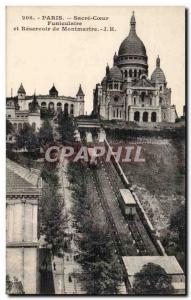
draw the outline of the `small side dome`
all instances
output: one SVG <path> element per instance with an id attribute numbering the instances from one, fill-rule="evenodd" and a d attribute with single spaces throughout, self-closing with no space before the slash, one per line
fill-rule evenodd
<path id="1" fill-rule="evenodd" d="M 106 87 L 107 79 L 106 75 L 101 82 L 102 87 Z"/>
<path id="2" fill-rule="evenodd" d="M 117 66 L 113 66 L 109 71 L 108 77 L 107 75 L 108 80 L 118 81 L 122 81 L 122 74 L 120 70 Z"/>
<path id="3" fill-rule="evenodd" d="M 156 67 L 151 76 L 151 81 L 154 83 L 166 83 L 166 80 L 165 75 L 163 71 L 160 67 L 160 60 L 159 55 L 156 60 Z"/>

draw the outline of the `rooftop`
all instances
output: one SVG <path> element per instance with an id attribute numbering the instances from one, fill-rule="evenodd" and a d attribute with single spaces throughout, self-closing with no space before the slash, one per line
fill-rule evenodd
<path id="1" fill-rule="evenodd" d="M 126 271 L 127 269 L 128 276 L 133 276 L 140 271 L 145 264 L 151 263 L 159 265 L 165 270 L 167 274 L 171 275 L 176 274 L 181 274 L 183 275 L 184 273 L 177 260 L 175 257 L 176 256 L 130 256 L 128 257 L 126 256 L 122 258 L 125 265 Z"/>
<path id="2" fill-rule="evenodd" d="M 40 176 L 32 172 L 28 169 L 8 159 L 6 159 L 6 187 L 7 193 L 16 194 L 23 192 L 25 193 L 34 192 L 36 195 L 41 186 L 41 183 Z"/>
<path id="3" fill-rule="evenodd" d="M 124 200 L 125 204 L 132 204 L 130 205 L 134 204 L 135 205 L 136 203 L 133 197 L 131 192 L 129 191 L 131 190 L 125 189 L 120 189 L 120 193 L 122 197 Z"/>

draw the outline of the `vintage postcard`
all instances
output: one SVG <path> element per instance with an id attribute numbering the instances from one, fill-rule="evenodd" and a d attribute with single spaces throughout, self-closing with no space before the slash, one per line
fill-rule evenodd
<path id="1" fill-rule="evenodd" d="M 163 295 L 185 295 L 187 291 L 186 231 L 185 160 L 186 89 L 185 85 L 186 11 L 184 7 L 99 6 L 95 7 L 81 6 L 7 6 L 6 11 L 6 209 L 6 293 L 32 295 Z"/>

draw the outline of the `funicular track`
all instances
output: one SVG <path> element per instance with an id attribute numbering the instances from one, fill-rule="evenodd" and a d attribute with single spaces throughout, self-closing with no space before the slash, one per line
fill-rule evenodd
<path id="1" fill-rule="evenodd" d="M 95 169 L 88 168 L 88 173 L 87 175 L 91 177 L 96 187 L 97 194 L 104 212 L 109 229 L 111 234 L 115 249 L 117 254 L 118 260 L 121 266 L 123 274 L 123 279 L 126 286 L 127 291 L 129 287 L 127 277 L 126 271 L 122 258 L 123 254 L 124 256 L 122 249 L 123 249 L 122 244 L 118 230 L 114 221 L 109 207 L 103 190 L 101 184 L 100 186 L 100 181 L 97 174 Z"/>
<path id="2" fill-rule="evenodd" d="M 126 221 L 130 230 L 137 249 L 138 254 L 141 255 L 149 255 L 149 251 L 143 239 L 138 227 L 137 222 L 137 216 L 136 216 L 132 219 L 127 219 L 126 217 Z M 124 185 L 119 177 L 119 176 L 115 170 L 114 171 L 114 166 L 111 165 L 111 162 L 103 162 L 103 159 L 101 162 L 101 166 L 106 172 L 109 177 L 110 175 L 111 180 L 113 183 L 113 190 L 116 197 L 119 203 L 120 192 L 119 194 L 119 189 L 125 188 Z"/>

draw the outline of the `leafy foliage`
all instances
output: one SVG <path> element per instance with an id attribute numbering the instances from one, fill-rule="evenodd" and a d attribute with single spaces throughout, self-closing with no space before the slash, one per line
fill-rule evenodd
<path id="1" fill-rule="evenodd" d="M 55 170 L 51 170 L 44 166 L 41 175 L 45 183 L 42 191 L 42 195 L 40 205 L 41 232 L 41 233 L 45 235 L 45 239 L 48 244 L 51 245 L 52 249 L 53 255 L 57 255 L 62 251 L 64 247 L 64 243 L 66 223 L 66 219 L 63 213 L 63 207 L 64 203 L 63 200 L 57 191 L 57 187 L 59 180 Z"/>
<path id="2" fill-rule="evenodd" d="M 9 294 L 14 294 L 12 295 L 19 294 L 25 294 L 22 283 L 21 281 L 17 281 L 19 280 L 15 277 L 14 276 L 12 281 L 9 275 L 7 275 L 6 278 L 6 293 Z"/>
<path id="3" fill-rule="evenodd" d="M 122 278 L 121 268 L 120 268 L 110 234 L 107 226 L 104 227 L 98 224 L 94 218 L 93 212 L 96 208 L 93 202 L 89 201 L 86 189 L 86 183 L 84 173 L 84 168 L 81 164 L 70 162 L 68 170 L 69 178 L 72 185 L 74 204 L 73 208 L 74 220 L 78 232 L 80 233 L 78 241 L 79 253 L 79 257 L 78 261 L 81 265 L 83 271 L 80 279 L 87 293 L 92 295 L 113 294 L 117 294 Z"/>
<path id="4" fill-rule="evenodd" d="M 12 123 L 10 121 L 6 119 L 6 134 L 10 134 L 14 132 L 14 129 Z"/>
<path id="5" fill-rule="evenodd" d="M 74 141 L 74 131 L 75 127 L 74 120 L 71 116 L 67 115 L 63 114 L 65 113 L 60 113 L 58 116 L 58 131 L 61 137 L 61 142 L 64 143 L 73 143 Z"/>
<path id="6" fill-rule="evenodd" d="M 169 230 L 168 231 L 163 241 L 163 243 L 168 254 L 169 255 L 175 255 L 178 260 L 180 263 L 183 269 L 185 269 L 185 225 L 186 227 L 185 220 L 185 206 L 182 204 L 177 210 L 171 217 Z"/>
<path id="7" fill-rule="evenodd" d="M 46 145 L 46 144 L 50 144 L 53 143 L 54 139 L 53 134 L 53 130 L 48 119 L 46 119 L 43 123 L 40 129 L 39 128 L 38 136 L 39 142 L 42 147 Z"/>
<path id="8" fill-rule="evenodd" d="M 17 133 L 16 138 L 16 147 L 19 149 L 24 148 L 24 149 L 26 148 L 28 152 L 34 152 L 38 150 L 39 148 L 39 143 L 37 134 L 29 124 L 25 124 L 24 128 L 21 129 L 19 133 Z"/>
<path id="9" fill-rule="evenodd" d="M 152 295 L 159 294 L 172 294 L 173 290 L 172 284 L 171 283 L 172 279 L 161 266 L 151 263 L 147 263 L 149 264 L 144 265 L 140 272 L 135 275 L 135 277 L 133 287 L 133 292 L 136 294 L 146 294 L 144 295 L 150 294 L 154 294 Z"/>

